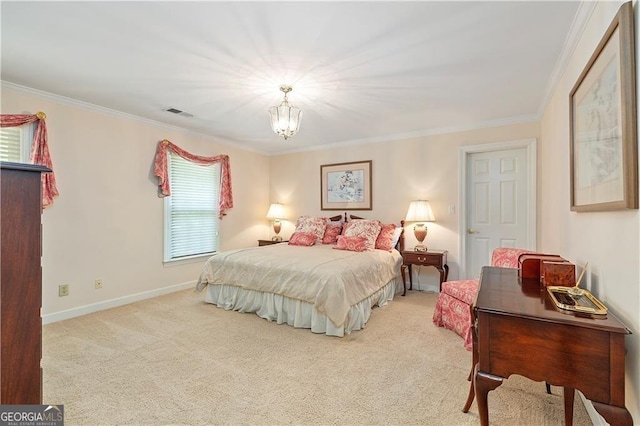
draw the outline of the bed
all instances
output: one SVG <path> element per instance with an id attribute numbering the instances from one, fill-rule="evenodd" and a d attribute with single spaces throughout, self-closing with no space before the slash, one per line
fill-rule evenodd
<path id="1" fill-rule="evenodd" d="M 322 243 L 320 239 L 309 245 L 291 245 L 297 233 L 302 236 L 300 218 L 289 243 L 285 243 L 240 249 L 217 253 L 208 259 L 198 280 L 196 290 L 205 291 L 204 301 L 222 308 L 246 313 L 252 312 L 265 319 L 299 328 L 307 328 L 313 332 L 341 337 L 365 326 L 374 306 L 385 306 L 404 286 L 400 273 L 402 262 L 401 250 L 403 243 L 402 227 L 364 219 L 351 215 L 348 223 L 346 212 L 343 221 L 342 216 L 321 219 L 326 220 L 325 236 L 331 226 L 340 226 L 342 231 L 336 238 L 336 243 Z M 363 227 L 365 223 L 378 222 L 381 227 L 378 239 L 383 237 L 383 227 L 393 231 L 392 245 L 383 245 L 383 249 L 369 248 L 363 251 L 344 248 L 344 240 L 360 241 L 367 238 L 361 235 L 353 238 L 354 228 Z"/>

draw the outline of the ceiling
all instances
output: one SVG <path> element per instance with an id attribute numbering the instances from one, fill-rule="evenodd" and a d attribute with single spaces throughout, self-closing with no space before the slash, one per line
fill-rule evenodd
<path id="1" fill-rule="evenodd" d="M 208 135 L 217 141 L 268 154 L 313 149 L 373 141 L 391 141 L 407 137 L 539 119 L 577 22 L 582 3 L 572 2 L 443 2 L 423 1 L 401 2 L 230 2 L 210 1 L 182 2 L 1 2 L 1 80 L 12 85 L 22 86 Z M 288 100 L 303 111 L 300 133 L 285 141 L 270 129 L 267 109 L 283 100 L 279 87 L 282 83 L 294 86 Z M 164 111 L 170 107 L 192 114 L 193 118 Z"/>

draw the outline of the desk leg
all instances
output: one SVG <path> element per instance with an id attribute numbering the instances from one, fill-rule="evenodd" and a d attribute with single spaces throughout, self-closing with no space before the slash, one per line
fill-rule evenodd
<path id="1" fill-rule="evenodd" d="M 475 366 L 474 384 L 481 426 L 489 426 L 488 405 L 488 392 L 495 389 L 502 384 L 503 378 L 479 371 L 479 364 Z"/>
<path id="2" fill-rule="evenodd" d="M 469 376 L 467 380 L 470 381 L 470 386 L 468 396 L 464 406 L 462 410 L 463 413 L 467 413 L 469 410 L 472 404 L 475 397 L 475 390 L 473 378 L 474 377 L 475 363 L 469 374 Z"/>
<path id="3" fill-rule="evenodd" d="M 591 401 L 594 407 L 605 419 L 610 425 L 615 426 L 619 425 L 624 426 L 633 426 L 633 420 L 629 412 L 626 408 L 617 407 L 593 401 Z"/>
<path id="4" fill-rule="evenodd" d="M 564 401 L 565 426 L 572 426 L 573 422 L 573 411 L 574 403 L 575 389 L 566 387 L 565 386 L 563 391 Z"/>

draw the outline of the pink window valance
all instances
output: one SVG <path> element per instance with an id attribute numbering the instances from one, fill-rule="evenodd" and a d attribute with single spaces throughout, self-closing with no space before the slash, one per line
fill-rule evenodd
<path id="1" fill-rule="evenodd" d="M 33 115 L 23 114 L 0 114 L 0 127 L 18 127 L 27 124 L 38 122 L 30 152 L 29 163 L 44 166 L 52 170 L 52 173 L 42 173 L 42 202 L 44 209 L 54 203 L 53 198 L 59 195 L 56 184 L 55 175 L 53 171 L 53 166 L 48 147 L 47 130 L 45 119 L 47 115 L 43 112 L 39 112 Z"/>
<path id="2" fill-rule="evenodd" d="M 154 175 L 158 177 L 159 195 L 162 197 L 170 195 L 170 188 L 167 157 L 169 150 L 186 160 L 203 165 L 211 165 L 217 163 L 221 163 L 221 184 L 219 202 L 219 214 L 220 220 L 226 214 L 227 210 L 233 207 L 233 201 L 229 159 L 229 155 L 221 155 L 210 157 L 197 156 L 186 151 L 166 139 L 158 143 L 155 158 L 154 171 Z"/>

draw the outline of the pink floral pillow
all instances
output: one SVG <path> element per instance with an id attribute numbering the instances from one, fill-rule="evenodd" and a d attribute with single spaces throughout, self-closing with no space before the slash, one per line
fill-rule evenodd
<path id="1" fill-rule="evenodd" d="M 366 239 L 363 237 L 353 237 L 337 236 L 337 245 L 333 249 L 345 250 L 358 252 L 362 252 L 367 250 L 366 245 Z"/>
<path id="2" fill-rule="evenodd" d="M 337 238 L 340 234 L 342 227 L 340 224 L 327 224 L 325 230 L 324 235 L 322 240 L 322 244 L 334 244 L 337 242 Z"/>
<path id="3" fill-rule="evenodd" d="M 381 229 L 380 221 L 376 220 L 355 220 L 350 223 L 348 230 L 343 235 L 347 237 L 365 237 L 365 244 L 367 249 L 374 249 L 376 241 Z"/>
<path id="4" fill-rule="evenodd" d="M 294 232 L 289 239 L 289 245 L 304 246 L 313 246 L 316 241 L 316 235 L 312 233 L 298 232 Z"/>
<path id="5" fill-rule="evenodd" d="M 393 240 L 394 234 L 396 227 L 394 224 L 383 224 L 380 231 L 375 244 L 375 248 L 378 249 L 389 251 L 393 249 Z"/>
<path id="6" fill-rule="evenodd" d="M 297 218 L 296 226 L 297 226 L 304 221 L 319 221 L 324 223 L 328 223 L 330 219 L 326 217 L 318 216 L 314 216 L 302 215 Z"/>
<path id="7" fill-rule="evenodd" d="M 325 228 L 327 224 L 327 218 L 323 217 L 302 216 L 298 218 L 298 219 L 296 228 L 294 232 L 312 233 L 316 236 L 316 240 L 318 243 L 322 242 L 323 236 L 324 238 Z"/>

